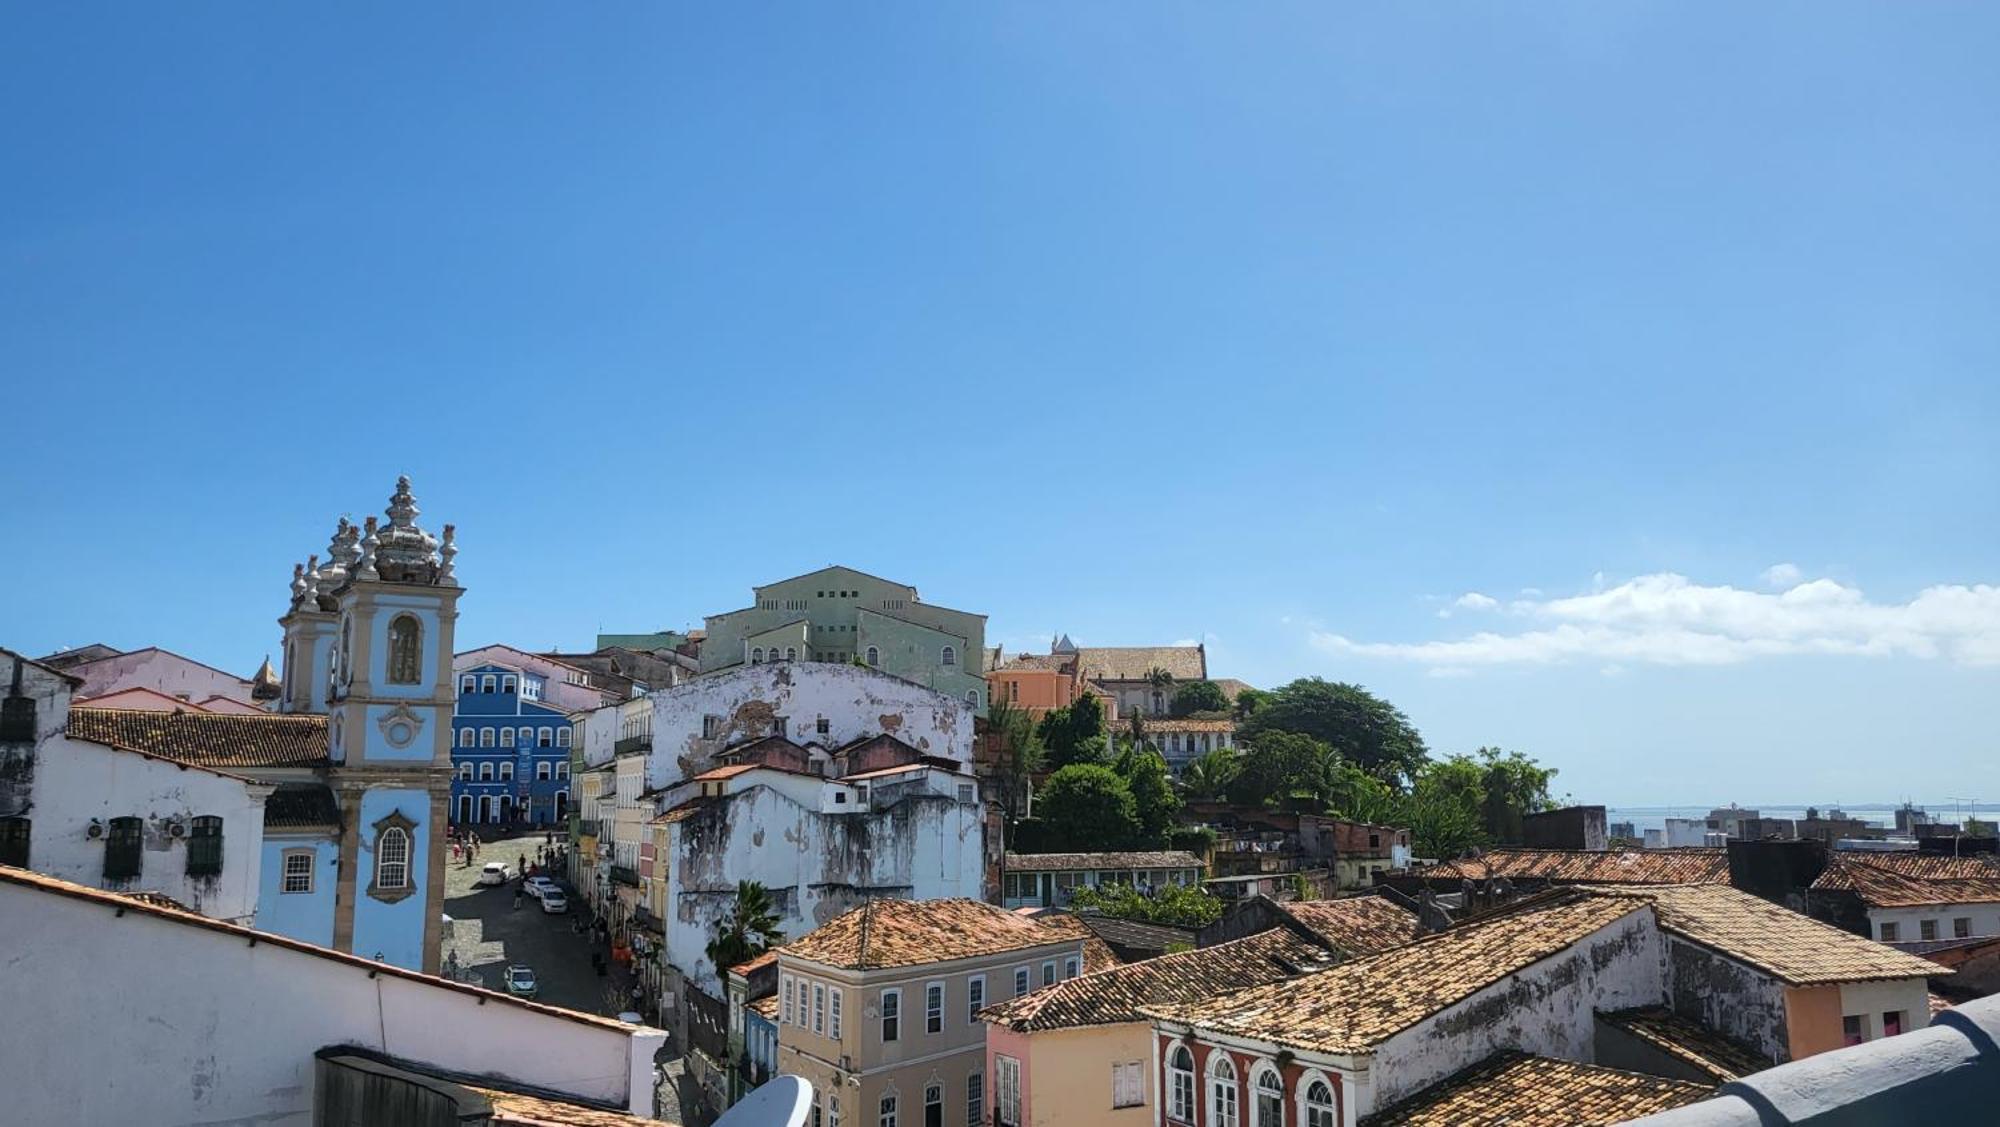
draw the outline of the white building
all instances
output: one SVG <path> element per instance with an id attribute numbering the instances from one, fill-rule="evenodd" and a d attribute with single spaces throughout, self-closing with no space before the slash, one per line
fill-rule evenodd
<path id="1" fill-rule="evenodd" d="M 496 664 L 533 674 L 537 678 L 538 690 L 547 703 L 567 711 L 593 709 L 615 701 L 619 694 L 596 684 L 590 671 L 568 663 L 500 644 L 493 644 L 454 654 L 454 673 L 489 664 Z"/>
<path id="2" fill-rule="evenodd" d="M 34 1018 L 0 1022 L 0 1061 L 11 1084 L 4 1120 L 21 1124 L 252 1123 L 274 1127 L 314 1124 L 322 1092 L 363 1088 L 422 1086 L 465 1113 L 486 1105 L 494 1114 L 477 1122 L 603 1122 L 614 1112 L 651 1115 L 653 1059 L 664 1032 L 534 1003 L 16 869 L 0 868 L 0 929 L 9 937 L 7 974 L 0 975 L 0 1013 Z M 366 1114 L 339 1122 L 395 1122 Z"/>
<path id="3" fill-rule="evenodd" d="M 1863 854 L 1835 851 L 1826 870 L 1811 884 L 1814 899 L 1853 899 L 1865 911 L 1871 936 L 1885 943 L 1933 942 L 2000 935 L 2000 859 L 1992 855 L 1959 856 L 1871 852 Z"/>
<path id="4" fill-rule="evenodd" d="M 276 695 L 276 678 L 268 659 L 250 680 L 155 646 L 123 653 L 97 644 L 41 658 L 43 664 L 79 679 L 74 702 L 104 708 L 170 708 L 176 706 L 219 712 L 261 712 Z"/>
<path id="5" fill-rule="evenodd" d="M 0 861 L 97 888 L 160 894 L 202 915 L 249 924 L 258 905 L 265 802 L 276 787 L 243 776 L 70 736 L 66 731 L 72 694 L 82 686 L 77 678 L 0 649 L 0 663 L 8 668 L 7 723 L 0 730 Z"/>

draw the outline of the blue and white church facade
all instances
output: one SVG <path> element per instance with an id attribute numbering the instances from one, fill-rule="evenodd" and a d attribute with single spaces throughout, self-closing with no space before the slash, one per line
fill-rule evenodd
<path id="1" fill-rule="evenodd" d="M 546 829 L 562 826 L 571 802 L 570 761 L 572 730 L 565 711 L 545 702 L 546 681 L 536 673 L 491 661 L 457 669 L 451 821 L 458 826 L 517 825 Z"/>
<path id="2" fill-rule="evenodd" d="M 453 641 L 460 587 L 453 573 L 454 528 L 446 524 L 442 543 L 415 523 L 418 511 L 407 477 L 399 479 L 383 524 L 371 515 L 359 530 L 343 519 L 329 548 L 329 562 L 295 566 L 290 609 L 282 616 L 284 667 L 277 711 L 326 716 L 327 765 L 309 772 L 330 791 L 334 816 L 267 819 L 258 926 L 347 952 L 429 972 L 438 970 L 443 909 L 445 832 L 451 798 L 454 694 Z"/>

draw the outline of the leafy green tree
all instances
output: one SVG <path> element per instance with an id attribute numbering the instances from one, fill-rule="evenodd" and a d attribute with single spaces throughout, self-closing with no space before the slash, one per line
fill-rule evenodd
<path id="1" fill-rule="evenodd" d="M 1223 906 L 1219 899 L 1196 886 L 1168 885 L 1149 895 L 1128 885 L 1116 884 L 1094 888 L 1086 886 L 1075 889 L 1070 903 L 1076 908 L 1094 910 L 1108 916 L 1166 925 L 1199 929 L 1220 919 Z"/>
<path id="2" fill-rule="evenodd" d="M 1157 849 L 1174 825 L 1182 804 L 1172 785 L 1169 771 L 1163 757 L 1150 747 L 1127 747 L 1119 757 L 1115 769 L 1125 782 L 1133 798 L 1139 839 L 1135 844 Z"/>
<path id="3" fill-rule="evenodd" d="M 1255 805 L 1297 806 L 1313 810 L 1324 809 L 1332 793 L 1340 756 L 1328 744 L 1306 735 L 1270 729 L 1255 736 L 1240 756 L 1240 769 L 1227 791 L 1232 802 Z"/>
<path id="4" fill-rule="evenodd" d="M 1037 728 L 1037 734 L 1047 750 L 1047 766 L 1056 769 L 1078 764 L 1101 764 L 1106 759 L 1108 747 L 1104 729 L 1102 710 L 1094 696 L 1084 695 L 1065 708 L 1051 710 L 1045 714 Z"/>
<path id="5" fill-rule="evenodd" d="M 1218 748 L 1203 754 L 1183 767 L 1180 782 L 1189 800 L 1204 802 L 1220 801 L 1225 798 L 1232 783 L 1241 769 L 1240 753 L 1228 748 Z"/>
<path id="6" fill-rule="evenodd" d="M 1405 825 L 1406 811 L 1406 797 L 1353 764 L 1342 762 L 1333 773 L 1328 800 L 1328 809 L 1341 817 L 1357 821 L 1388 825 Z"/>
<path id="7" fill-rule="evenodd" d="M 785 936 L 779 928 L 775 906 L 767 889 L 760 882 L 744 881 L 739 883 L 730 915 L 717 923 L 716 933 L 705 949 L 711 963 L 721 974 L 731 967 L 753 958 L 783 941 Z"/>
<path id="8" fill-rule="evenodd" d="M 1413 847 L 1422 856 L 1445 858 L 1454 857 L 1488 842 L 1483 818 L 1484 798 L 1484 766 L 1471 756 L 1457 755 L 1425 764 L 1404 804 L 1403 820 L 1412 831 Z"/>
<path id="9" fill-rule="evenodd" d="M 1542 767 L 1534 760 L 1518 752 L 1505 752 L 1495 747 L 1480 747 L 1475 754 L 1483 769 L 1481 818 L 1489 841 L 1503 843 L 1520 842 L 1523 836 L 1522 820 L 1525 815 L 1553 808 L 1548 786 L 1557 769 Z"/>
<path id="10" fill-rule="evenodd" d="M 1233 716 L 1240 722 L 1248 720 L 1268 701 L 1270 694 L 1254 688 L 1245 688 L 1239 692 L 1232 705 Z"/>
<path id="11" fill-rule="evenodd" d="M 1391 784 L 1402 787 L 1414 778 L 1428 756 L 1423 738 L 1402 712 L 1359 686 L 1315 678 L 1298 679 L 1273 691 L 1244 724 L 1244 734 L 1251 737 L 1269 731 L 1291 732 L 1312 737 L 1334 747 L 1346 759 Z"/>
<path id="12" fill-rule="evenodd" d="M 1115 850 L 1127 847 L 1138 835 L 1139 825 L 1135 799 L 1124 779 L 1111 768 L 1093 764 L 1077 764 L 1059 768 L 1048 780 L 1037 803 L 1037 814 L 1050 828 L 1050 836 L 1065 849 L 1081 851 Z"/>
<path id="13" fill-rule="evenodd" d="M 1231 706 L 1226 693 L 1212 681 L 1202 680 L 1185 683 L 1176 690 L 1172 698 L 1171 714 L 1176 717 L 1183 717 L 1199 712 L 1227 712 Z"/>
<path id="14" fill-rule="evenodd" d="M 1032 777 L 1044 769 L 1047 756 L 1030 713 L 1005 700 L 995 700 L 988 706 L 988 734 L 997 746 L 997 759 L 993 766 L 993 778 L 1003 816 L 1003 836 L 1010 846 L 1015 824 L 1026 813 Z"/>

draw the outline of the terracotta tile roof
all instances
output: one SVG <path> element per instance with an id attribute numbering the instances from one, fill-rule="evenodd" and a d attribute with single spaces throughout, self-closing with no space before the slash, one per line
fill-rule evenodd
<path id="1" fill-rule="evenodd" d="M 1607 898 L 1653 903 L 1663 930 L 1759 969 L 1793 986 L 1924 977 L 1952 973 L 1946 968 L 1805 916 L 1725 885 L 1662 885 L 1643 887 L 1600 888 L 1593 890 Z"/>
<path id="2" fill-rule="evenodd" d="M 1188 948 L 1195 947 L 1198 934 L 1196 929 L 1158 924 L 1087 912 L 1074 917 L 1089 933 L 1111 944 L 1132 950 L 1148 950 L 1164 953 L 1168 947 L 1178 945 Z"/>
<path id="3" fill-rule="evenodd" d="M 746 976 L 776 961 L 778 953 L 778 948 L 772 948 L 749 960 L 729 968 L 729 973 Z"/>
<path id="4" fill-rule="evenodd" d="M 1775 1062 L 1749 1046 L 1728 1039 L 1700 1024 L 1662 1007 L 1648 1007 L 1600 1014 L 1599 1019 L 1704 1072 L 1717 1084 L 1773 1067 Z"/>
<path id="5" fill-rule="evenodd" d="M 1038 916 L 1026 916 L 1041 926 L 1069 938 L 1077 939 L 1083 943 L 1083 969 L 1085 973 L 1093 973 L 1123 965 L 1122 961 L 1107 943 L 1090 928 L 1082 918 L 1067 912 L 1048 912 Z"/>
<path id="6" fill-rule="evenodd" d="M 156 906 L 184 912 L 194 911 L 186 905 L 162 893 L 154 891 L 135 891 L 133 892 L 123 892 L 119 894 L 141 902 Z"/>
<path id="7" fill-rule="evenodd" d="M 775 1023 L 778 1018 L 780 1010 L 779 1000 L 777 994 L 771 994 L 746 1002 L 747 1007 L 767 1019 Z"/>
<path id="8" fill-rule="evenodd" d="M 1982 903 L 2000 903 L 2000 867 L 1985 863 L 1985 858 L 1918 857 L 1904 854 L 1912 861 L 1952 862 L 1947 865 L 1880 865 L 1873 858 L 1895 856 L 1891 854 L 1856 856 L 1835 854 L 1824 872 L 1810 885 L 1814 891 L 1849 891 L 1870 907 L 1911 907 L 1931 905 Z"/>
<path id="9" fill-rule="evenodd" d="M 1222 690 L 1227 698 L 1233 702 L 1238 698 L 1243 691 L 1255 689 L 1252 685 L 1238 679 L 1230 678 L 1223 678 L 1219 679 L 1211 679 L 1212 683 Z"/>
<path id="10" fill-rule="evenodd" d="M 340 809 L 331 788 L 323 784 L 285 784 L 279 786 L 266 801 L 264 822 L 267 829 L 328 827 L 341 826 Z"/>
<path id="11" fill-rule="evenodd" d="M 571 1102 L 467 1085 L 471 1090 L 488 1099 L 493 1111 L 489 1123 L 508 1127 L 663 1127 L 663 1121 Z"/>
<path id="12" fill-rule="evenodd" d="M 695 797 L 687 800 L 663 812 L 651 820 L 651 824 L 675 823 L 691 817 L 705 807 L 723 800 L 710 797 Z"/>
<path id="13" fill-rule="evenodd" d="M 1206 676 L 1205 657 L 1201 648 L 1196 646 L 1165 646 L 1161 647 L 1080 647 L 1076 653 L 1081 675 L 1090 680 L 1142 681 L 1147 679 L 1151 670 L 1157 667 L 1171 674 L 1176 682 L 1203 680 Z"/>
<path id="14" fill-rule="evenodd" d="M 194 766 L 214 768 L 329 766 L 326 717 L 318 715 L 244 715 L 224 713 L 96 709 L 74 706 L 69 713 L 67 733 L 78 738 L 146 753 Z"/>
<path id="15" fill-rule="evenodd" d="M 1631 901 L 1585 895 L 1542 908 L 1464 926 L 1306 976 L 1187 1005 L 1147 1007 L 1148 1013 L 1166 1020 L 1299 1048 L 1338 1054 L 1366 1052 L 1384 1040 L 1509 975 L 1566 950 L 1585 937 L 1643 908 Z"/>
<path id="16" fill-rule="evenodd" d="M 1954 1003 L 1949 999 L 1933 992 L 1928 994 L 1928 1006 L 1930 1015 L 1934 1019 L 1943 1012 L 1951 1008 Z"/>
<path id="17" fill-rule="evenodd" d="M 237 945 L 244 949 L 266 945 L 279 947 L 378 974 L 402 978 L 436 988 L 479 996 L 488 1004 L 509 1005 L 597 1027 L 629 1032 L 635 1026 L 583 1012 L 531 1001 L 320 946 L 275 933 L 252 929 L 165 905 L 165 896 L 134 897 L 97 889 L 11 866 L 0 864 L 0 883 L 23 886 L 41 892 L 94 902 L 126 912 L 142 913 L 174 923 L 232 935 L 255 943 Z"/>
<path id="18" fill-rule="evenodd" d="M 2000 855 L 1982 854 L 1959 856 L 1913 852 L 1877 852 L 1835 851 L 1829 856 L 1830 868 L 1847 863 L 1863 864 L 1871 868 L 1921 880 L 1975 879 L 2000 877 Z"/>
<path id="19" fill-rule="evenodd" d="M 1442 1081 L 1411 1098 L 1360 1120 L 1364 1127 L 1592 1127 L 1619 1123 L 1703 1100 L 1715 1094 L 1710 1086 L 1508 1051 L 1497 1054 Z"/>
<path id="20" fill-rule="evenodd" d="M 692 781 L 719 781 L 761 769 L 776 769 L 767 767 L 761 763 L 745 763 L 714 768 L 692 777 Z"/>
<path id="21" fill-rule="evenodd" d="M 859 970 L 920 965 L 1073 942 L 1077 939 L 994 905 L 967 899 L 916 900 L 873 899 L 784 946 L 781 957 L 802 959 L 834 967 Z"/>
<path id="22" fill-rule="evenodd" d="M 1022 1032 L 1143 1021 L 1140 1006 L 1198 1002 L 1223 993 L 1294 977 L 1328 960 L 1328 952 L 1286 928 L 1280 927 L 1212 947 L 1166 955 L 1064 981 L 991 1007 L 982 1013 L 983 1019 Z"/>
<path id="23" fill-rule="evenodd" d="M 1005 869 L 1010 872 L 1084 871 L 1178 868 L 1200 868 L 1201 860 L 1187 851 L 1162 850 L 1154 851 L 1086 853 L 1005 854 Z"/>
<path id="24" fill-rule="evenodd" d="M 837 781 L 844 782 L 873 779 L 879 777 L 921 770 L 944 770 L 955 774 L 966 773 L 969 781 L 970 776 L 956 761 L 942 760 L 936 757 L 927 757 L 922 761 L 886 767 L 841 776 Z"/>
<path id="25" fill-rule="evenodd" d="M 1418 938 L 1418 922 L 1415 914 L 1380 896 L 1363 896 L 1344 899 L 1279 903 L 1279 908 L 1331 947 L 1350 957 L 1374 954 Z"/>
<path id="26" fill-rule="evenodd" d="M 1061 654 L 1020 654 L 1005 661 L 996 672 L 1033 670 L 1057 672 L 1062 671 L 1075 660 L 1073 655 Z"/>
<path id="27" fill-rule="evenodd" d="M 1574 883 L 1609 884 L 1668 884 L 1701 883 L 1728 884 L 1729 876 L 1727 850 L 1712 848 L 1690 848 L 1614 851 L 1548 850 L 1497 848 L 1478 857 L 1449 861 L 1414 871 L 1412 875 L 1428 879 L 1532 879 Z"/>

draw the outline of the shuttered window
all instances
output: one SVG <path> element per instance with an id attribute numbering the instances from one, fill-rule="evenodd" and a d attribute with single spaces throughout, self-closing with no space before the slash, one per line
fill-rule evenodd
<path id="1" fill-rule="evenodd" d="M 103 875 L 108 880 L 123 880 L 138 877 L 141 871 L 142 823 L 138 817 L 119 817 L 110 820 L 106 837 L 106 848 Z"/>
<path id="2" fill-rule="evenodd" d="M 30 819 L 18 817 L 0 818 L 0 863 L 25 868 L 29 866 L 29 850 L 31 823 Z"/>
<path id="3" fill-rule="evenodd" d="M 199 816 L 192 819 L 188 841 L 187 874 L 192 877 L 215 876 L 221 874 L 223 862 L 223 819 L 216 816 Z"/>

